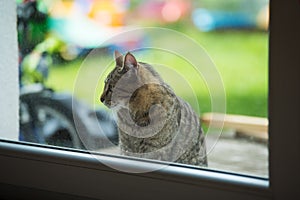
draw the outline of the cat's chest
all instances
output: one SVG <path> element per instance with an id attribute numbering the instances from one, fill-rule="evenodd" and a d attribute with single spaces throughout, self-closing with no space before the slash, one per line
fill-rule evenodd
<path id="1" fill-rule="evenodd" d="M 146 152 L 155 150 L 163 147 L 170 143 L 177 133 L 178 133 L 179 127 L 178 113 L 173 112 L 166 115 L 169 116 L 163 119 L 159 119 L 154 123 L 148 126 L 142 127 L 132 123 L 125 120 L 127 117 L 124 118 L 123 115 L 118 115 L 119 136 L 121 148 L 126 151 L 135 152 Z"/>

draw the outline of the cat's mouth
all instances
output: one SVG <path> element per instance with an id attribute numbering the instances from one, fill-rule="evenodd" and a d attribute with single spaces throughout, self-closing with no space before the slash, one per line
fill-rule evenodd
<path id="1" fill-rule="evenodd" d="M 102 103 L 107 107 L 111 109 L 115 108 L 116 106 L 117 108 L 117 103 L 114 102 L 110 100 L 104 100 Z"/>

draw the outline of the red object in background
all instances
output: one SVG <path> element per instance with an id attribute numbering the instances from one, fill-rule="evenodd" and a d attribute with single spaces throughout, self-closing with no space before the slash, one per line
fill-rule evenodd
<path id="1" fill-rule="evenodd" d="M 191 5 L 190 1 L 186 0 L 172 0 L 160 1 L 156 0 L 152 1 L 151 0 L 147 0 L 138 7 L 138 14 L 140 19 L 144 19 L 152 21 L 157 21 L 167 23 L 175 22 L 181 19 L 186 16 L 189 13 L 191 9 Z"/>

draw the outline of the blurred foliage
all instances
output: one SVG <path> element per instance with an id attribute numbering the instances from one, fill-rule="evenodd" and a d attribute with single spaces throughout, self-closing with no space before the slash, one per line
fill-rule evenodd
<path id="1" fill-rule="evenodd" d="M 267 117 L 268 75 L 268 33 L 262 32 L 232 31 L 203 33 L 194 28 L 188 27 L 181 27 L 182 32 L 189 36 L 198 42 L 207 52 L 216 65 L 223 79 L 226 92 L 227 104 L 227 113 Z M 180 58 L 170 59 L 164 56 L 160 56 L 159 51 L 152 54 L 147 54 L 145 62 L 166 63 L 184 76 L 189 78 L 188 82 L 195 88 L 199 106 L 202 113 L 211 111 L 210 97 L 205 84 L 198 76 L 194 76 L 192 72 L 185 70 L 184 64 Z M 76 76 L 82 62 L 82 60 L 78 60 L 74 62 L 62 65 L 58 65 L 51 69 L 48 84 L 58 90 L 64 90 L 73 91 Z M 114 55 L 101 55 L 102 64 L 97 58 L 93 64 L 92 62 L 88 69 L 80 73 L 87 73 L 80 76 L 87 76 L 85 85 L 80 86 L 79 98 L 84 99 L 88 96 L 86 88 L 96 87 L 88 81 L 94 78 L 100 78 L 95 76 L 99 67 L 103 67 L 107 60 L 112 61 Z M 195 107 L 193 100 L 193 94 L 188 93 L 184 88 L 180 88 L 176 82 L 166 74 L 162 74 L 163 77 L 174 83 L 170 85 L 175 89 L 177 94 L 191 103 Z M 100 83 L 97 87 L 97 94 L 93 102 L 89 101 L 90 104 L 95 104 L 102 106 L 99 100 L 99 96 L 103 88 L 103 82 L 105 77 L 101 77 Z M 198 53 L 188 50 L 193 54 Z M 159 38 L 164 41 L 167 38 Z M 179 45 L 175 41 L 173 45 Z"/>
<path id="2" fill-rule="evenodd" d="M 194 6 L 208 9 L 217 10 L 230 11 L 245 10 L 243 11 L 248 10 L 254 12 L 259 10 L 260 9 L 262 5 L 266 5 L 269 1 L 270 0 L 222 0 L 202 0 L 198 1 L 192 1 L 194 2 Z"/>

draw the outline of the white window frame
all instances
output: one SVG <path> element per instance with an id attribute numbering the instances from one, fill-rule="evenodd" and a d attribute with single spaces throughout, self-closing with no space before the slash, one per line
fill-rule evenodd
<path id="1" fill-rule="evenodd" d="M 270 24 L 269 95 L 269 149 L 269 169 L 270 173 L 269 180 L 265 179 L 239 175 L 210 170 L 200 170 L 192 168 L 185 168 L 172 165 L 159 171 L 143 174 L 131 174 L 118 171 L 101 164 L 90 155 L 79 151 L 68 151 L 53 147 L 46 148 L 39 145 L 26 145 L 11 141 L 0 140 L 0 197 L 6 197 L 12 199 L 16 197 L 42 199 L 168 199 L 242 199 L 297 199 L 300 195 L 299 183 L 300 177 L 300 133 L 299 129 L 300 115 L 300 79 L 299 74 L 300 61 L 299 57 L 300 17 L 300 2 L 296 0 L 286 1 L 272 0 L 270 4 L 271 18 Z M 126 159 L 121 157 L 114 157 L 102 155 L 101 158 L 112 165 L 126 167 L 132 169 L 143 167 L 148 164 L 140 161 Z M 1 6 L 12 3 L 8 1 L 1 2 Z"/>

